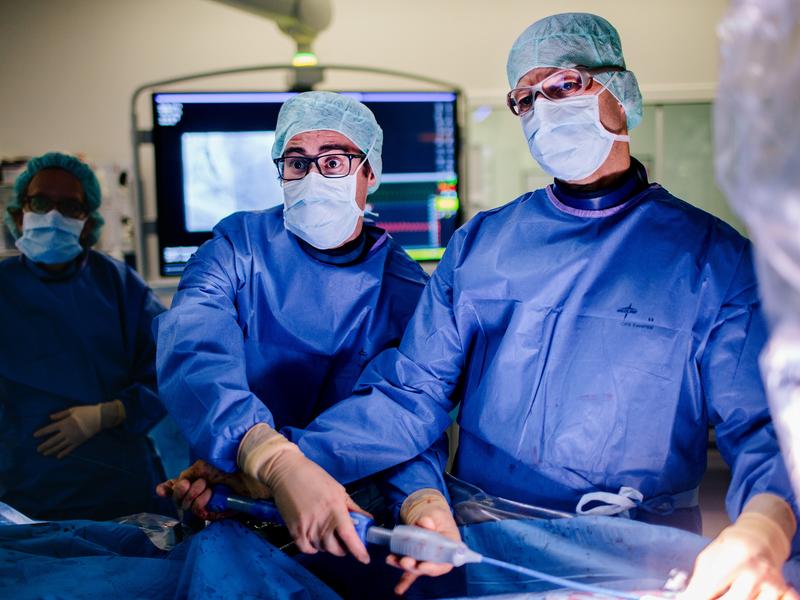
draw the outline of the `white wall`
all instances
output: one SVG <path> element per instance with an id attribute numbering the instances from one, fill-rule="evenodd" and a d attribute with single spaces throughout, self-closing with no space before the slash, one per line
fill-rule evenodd
<path id="1" fill-rule="evenodd" d="M 86 153 L 93 160 L 129 163 L 128 104 L 131 91 L 141 83 L 197 71 L 253 64 L 288 62 L 295 48 L 273 23 L 210 0 L 3 0 L 0 4 L 0 156 L 35 154 L 52 149 Z M 409 71 L 459 83 L 472 98 L 502 97 L 507 89 L 504 61 L 513 39 L 531 22 L 544 15 L 571 10 L 596 12 L 608 18 L 620 31 L 629 67 L 638 74 L 646 99 L 708 97 L 716 79 L 717 45 L 714 29 L 727 4 L 724 0 L 405 0 L 334 0 L 334 22 L 314 46 L 322 62 L 367 65 Z M 282 81 L 263 77 L 233 79 L 226 87 L 277 89 Z M 344 87 L 360 86 L 359 78 L 338 78 L 330 83 Z M 222 87 L 218 81 L 208 81 L 203 89 Z"/>

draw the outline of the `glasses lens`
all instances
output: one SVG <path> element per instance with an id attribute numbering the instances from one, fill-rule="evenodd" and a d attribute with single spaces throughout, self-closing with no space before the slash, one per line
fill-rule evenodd
<path id="1" fill-rule="evenodd" d="M 531 88 L 514 88 L 509 95 L 509 105 L 514 113 L 520 116 L 533 108 L 534 96 Z"/>
<path id="2" fill-rule="evenodd" d="M 351 163 L 350 156 L 342 154 L 332 154 L 318 157 L 318 162 L 322 175 L 329 177 L 343 177 L 349 175 Z"/>
<path id="3" fill-rule="evenodd" d="M 311 160 L 301 157 L 287 157 L 278 160 L 279 173 L 282 179 L 287 180 L 291 180 L 302 179 L 307 174 Z"/>
<path id="4" fill-rule="evenodd" d="M 54 202 L 51 198 L 37 195 L 29 198 L 28 203 L 31 211 L 40 214 L 44 214 L 53 209 Z"/>
<path id="5" fill-rule="evenodd" d="M 85 216 L 87 212 L 83 204 L 79 201 L 66 199 L 58 204 L 58 210 L 63 215 L 70 218 L 81 218 Z"/>
<path id="6" fill-rule="evenodd" d="M 558 100 L 579 94 L 584 90 L 583 80 L 579 71 L 570 69 L 566 69 L 555 73 L 544 80 L 541 85 L 543 94 L 548 98 L 552 100 Z"/>

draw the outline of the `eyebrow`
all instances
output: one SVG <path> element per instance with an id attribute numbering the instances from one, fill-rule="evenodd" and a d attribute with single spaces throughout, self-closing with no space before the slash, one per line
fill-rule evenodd
<path id="1" fill-rule="evenodd" d="M 341 144 L 324 144 L 319 147 L 319 152 L 322 153 L 334 150 L 346 153 L 358 153 L 361 151 L 354 146 L 350 146 Z M 308 157 L 308 152 L 301 146 L 293 145 L 288 147 L 284 150 L 284 154 L 298 153 Z"/>
<path id="2" fill-rule="evenodd" d="M 320 152 L 332 150 L 338 150 L 346 153 L 351 152 L 358 149 L 353 146 L 348 146 L 340 144 L 324 144 L 319 148 Z"/>
<path id="3" fill-rule="evenodd" d="M 302 154 L 307 154 L 305 150 L 302 146 L 298 146 L 294 145 L 296 146 L 288 146 L 288 147 L 284 149 L 284 154 L 286 154 L 290 152 L 296 152 Z"/>

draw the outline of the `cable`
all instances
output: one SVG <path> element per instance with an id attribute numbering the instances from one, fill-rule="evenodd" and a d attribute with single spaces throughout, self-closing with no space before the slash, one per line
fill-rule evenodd
<path id="1" fill-rule="evenodd" d="M 515 572 L 532 577 L 563 587 L 614 598 L 618 598 L 628 600 L 640 600 L 641 596 L 634 594 L 612 590 L 605 588 L 589 584 L 583 584 L 559 577 L 550 575 L 539 571 L 516 565 L 484 556 L 483 555 L 480 562 Z"/>

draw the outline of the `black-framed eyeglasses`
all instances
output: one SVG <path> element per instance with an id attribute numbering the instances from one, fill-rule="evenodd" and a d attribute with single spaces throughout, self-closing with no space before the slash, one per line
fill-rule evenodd
<path id="1" fill-rule="evenodd" d="M 562 69 L 550 75 L 535 85 L 518 87 L 511 90 L 507 95 L 507 105 L 514 115 L 521 116 L 532 110 L 537 94 L 541 93 L 546 98 L 553 101 L 562 100 L 571 97 L 580 95 L 591 85 L 594 75 L 606 72 L 622 72 L 626 70 L 622 67 L 616 66 L 604 66 L 592 68 L 577 66 L 573 68 Z"/>
<path id="2" fill-rule="evenodd" d="M 40 194 L 30 196 L 26 196 L 23 202 L 23 208 L 27 208 L 32 212 L 40 214 L 45 214 L 54 209 L 61 213 L 64 217 L 80 219 L 88 216 L 89 210 L 82 201 L 75 198 L 56 198 Z"/>
<path id="3" fill-rule="evenodd" d="M 366 154 L 338 153 L 329 153 L 314 157 L 296 156 L 289 156 L 278 158 L 273 161 L 277 167 L 280 179 L 284 181 L 298 180 L 304 178 L 308 173 L 312 165 L 316 165 L 317 171 L 325 178 L 338 178 L 345 177 L 351 174 L 354 159 L 362 160 L 366 158 Z"/>

